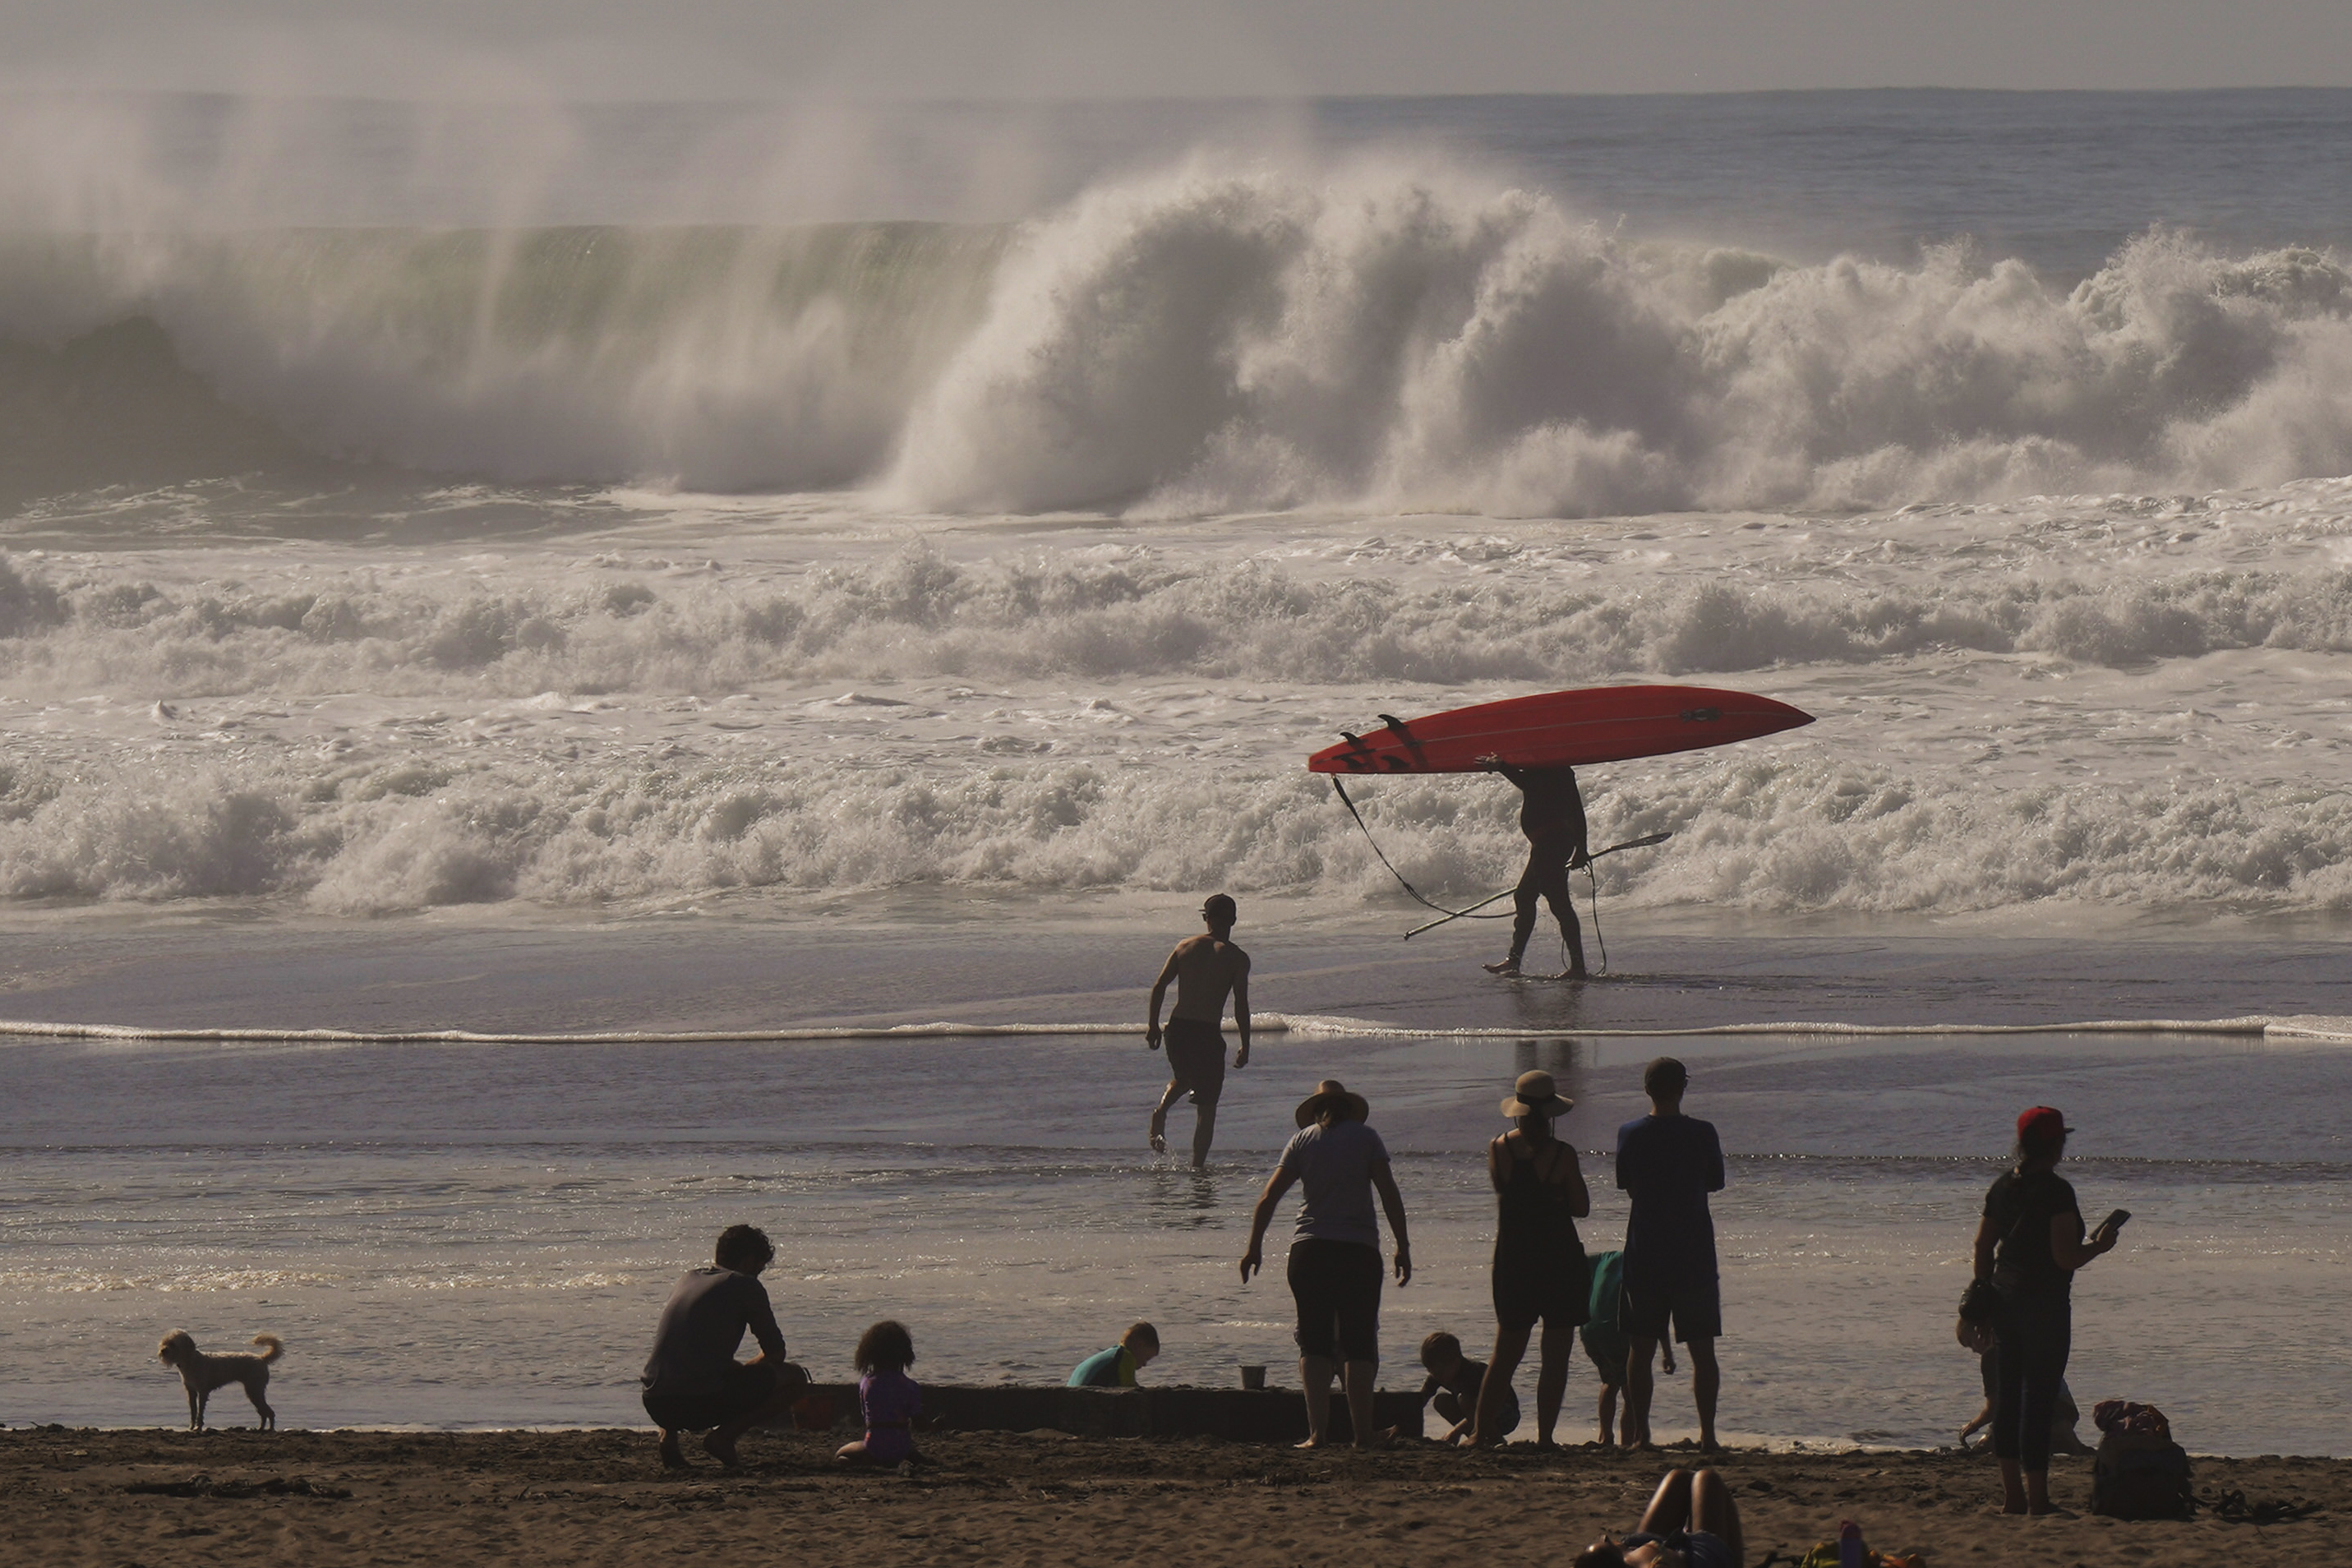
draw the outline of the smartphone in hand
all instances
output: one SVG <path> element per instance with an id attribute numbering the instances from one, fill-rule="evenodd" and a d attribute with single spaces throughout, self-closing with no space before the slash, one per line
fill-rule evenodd
<path id="1" fill-rule="evenodd" d="M 2116 1234 L 2132 1216 L 2129 1211 L 2119 1208 L 2111 1211 L 2095 1229 L 2111 1235 Z"/>

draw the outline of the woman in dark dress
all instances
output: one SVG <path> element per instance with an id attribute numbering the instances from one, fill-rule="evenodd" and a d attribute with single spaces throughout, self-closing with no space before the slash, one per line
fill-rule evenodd
<path id="1" fill-rule="evenodd" d="M 1575 1148 L 1554 1134 L 1552 1121 L 1572 1110 L 1572 1101 L 1558 1094 L 1551 1074 L 1538 1069 L 1521 1075 L 1500 1110 L 1517 1127 L 1491 1142 L 1488 1176 L 1498 1195 L 1499 1218 L 1493 1266 L 1493 1298 L 1497 1318 L 1497 1343 L 1481 1390 L 1470 1441 L 1473 1447 L 1500 1445 L 1517 1415 L 1510 1382 L 1538 1324 L 1541 1324 L 1537 1405 L 1538 1446 L 1552 1446 L 1578 1327 L 1587 1321 L 1589 1291 L 1576 1220 L 1590 1214 L 1591 1201 Z"/>
<path id="2" fill-rule="evenodd" d="M 2074 1272 L 2116 1246 L 2116 1235 L 2105 1226 L 2087 1236 L 2073 1188 L 2055 1174 L 2069 1131 L 2058 1110 L 2035 1106 L 2017 1120 L 2016 1166 L 1992 1184 L 1974 1245 L 1974 1277 L 1993 1285 L 2000 1301 L 1994 1323 L 1995 1410 L 1991 1442 L 2001 1470 L 2006 1514 L 2057 1513 L 2047 1489 L 2052 1415 L 2064 1373 L 2071 1344 L 2071 1279 Z"/>

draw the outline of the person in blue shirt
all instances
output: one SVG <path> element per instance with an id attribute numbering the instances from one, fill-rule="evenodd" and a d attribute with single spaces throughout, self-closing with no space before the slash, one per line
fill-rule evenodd
<path id="1" fill-rule="evenodd" d="M 1160 1353 L 1160 1342 L 1155 1326 L 1147 1321 L 1137 1321 L 1124 1331 L 1117 1343 L 1083 1360 L 1068 1377 L 1066 1387 L 1132 1388 L 1138 1385 L 1137 1373 Z"/>
<path id="2" fill-rule="evenodd" d="M 1652 1447 L 1649 1418 L 1653 1390 L 1652 1360 L 1669 1330 L 1689 1351 L 1703 1452 L 1720 1452 L 1715 1429 L 1720 1372 L 1713 1343 L 1722 1333 L 1718 1274 L 1708 1195 L 1726 1186 L 1725 1167 L 1717 1129 L 1710 1123 L 1683 1115 L 1681 1104 L 1688 1084 L 1688 1069 L 1676 1058 L 1660 1058 L 1647 1066 L 1643 1081 L 1653 1112 L 1620 1127 L 1615 1164 L 1616 1184 L 1629 1194 L 1630 1208 L 1622 1262 L 1619 1323 L 1627 1340 L 1626 1415 L 1643 1447 Z"/>

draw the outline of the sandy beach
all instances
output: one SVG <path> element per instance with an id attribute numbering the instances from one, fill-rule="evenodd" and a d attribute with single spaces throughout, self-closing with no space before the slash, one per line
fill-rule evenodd
<path id="1" fill-rule="evenodd" d="M 1602 1531 L 1629 1529 L 1663 1468 L 1691 1457 L 1517 1448 L 1475 1457 L 1419 1441 L 1385 1454 L 1316 1453 L 1204 1440 L 1085 1440 L 1055 1434 L 938 1434 L 927 1445 L 936 1463 L 920 1475 L 835 1473 L 832 1434 L 753 1435 L 741 1472 L 661 1473 L 649 1433 L 165 1432 L 41 1428 L 0 1434 L 0 1489 L 11 1523 L 0 1562 L 104 1565 L 276 1562 L 320 1565 L 486 1561 L 519 1563 L 635 1563 L 684 1554 L 777 1553 L 808 1563 L 1149 1562 L 1244 1565 L 1382 1560 L 1433 1564 L 1490 1564 L 1500 1549 L 1562 1557 Z M 1790 1453 L 1740 1450 L 1719 1459 L 1747 1521 L 1751 1568 L 1777 1551 L 1783 1563 L 1855 1518 L 1875 1550 L 1923 1552 L 1928 1561 L 2105 1565 L 2340 1563 L 2352 1553 L 2352 1460 L 2274 1458 L 2200 1460 L 2200 1493 L 2319 1502 L 2317 1517 L 2267 1527 L 2215 1521 L 2127 1523 L 2089 1517 L 2024 1521 L 1992 1514 L 1998 1486 L 1990 1458 L 1948 1451 Z M 2090 1460 L 2058 1458 L 2053 1491 L 2064 1505 L 2085 1501 Z"/>

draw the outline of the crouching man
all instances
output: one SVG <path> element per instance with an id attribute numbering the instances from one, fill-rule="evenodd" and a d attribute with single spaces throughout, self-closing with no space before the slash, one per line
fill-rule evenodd
<path id="1" fill-rule="evenodd" d="M 680 1279 L 660 1317 L 655 1346 L 642 1374 L 644 1409 L 661 1429 L 660 1458 L 666 1468 L 687 1468 L 679 1439 L 685 1431 L 709 1431 L 702 1446 L 710 1456 L 730 1468 L 740 1462 L 736 1443 L 749 1427 L 780 1422 L 810 1388 L 806 1372 L 785 1360 L 786 1347 L 759 1276 L 772 1259 L 775 1250 L 761 1229 L 739 1224 L 719 1237 L 713 1266 L 691 1270 Z M 747 1329 L 761 1348 L 761 1355 L 748 1363 L 736 1361 L 736 1352 Z"/>

